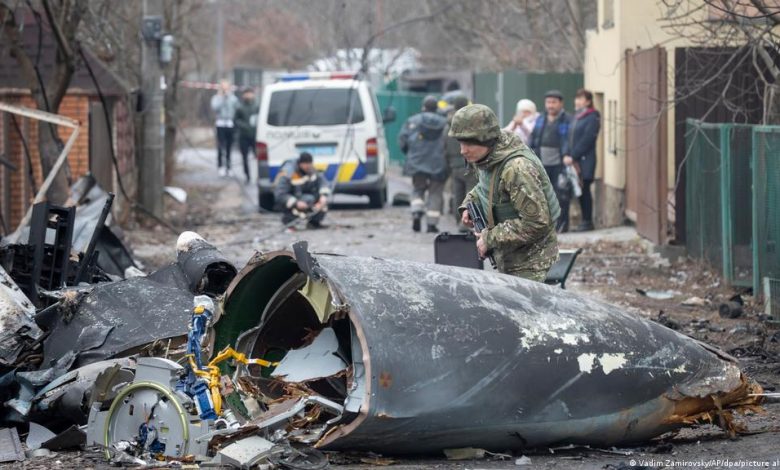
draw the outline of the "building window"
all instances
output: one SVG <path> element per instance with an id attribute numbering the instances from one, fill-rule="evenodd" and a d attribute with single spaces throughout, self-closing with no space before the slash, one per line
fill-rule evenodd
<path id="1" fill-rule="evenodd" d="M 607 29 L 614 27 L 614 0 L 602 0 L 602 28 Z"/>

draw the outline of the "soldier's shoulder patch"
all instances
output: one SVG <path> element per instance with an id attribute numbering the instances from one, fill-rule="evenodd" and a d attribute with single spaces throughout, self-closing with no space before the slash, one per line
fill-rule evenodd
<path id="1" fill-rule="evenodd" d="M 525 218 L 535 218 L 539 215 L 541 210 L 539 204 L 533 199 L 529 197 L 525 197 L 523 201 L 520 206 L 520 215 Z"/>

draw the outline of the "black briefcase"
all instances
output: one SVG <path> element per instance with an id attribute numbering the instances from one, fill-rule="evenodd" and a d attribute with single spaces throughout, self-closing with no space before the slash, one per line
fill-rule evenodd
<path id="1" fill-rule="evenodd" d="M 483 261 L 479 258 L 476 246 L 476 238 L 473 233 L 457 234 L 453 234 L 446 232 L 442 232 L 435 237 L 434 244 L 434 258 L 436 264 L 464 267 L 468 268 L 483 269 Z"/>

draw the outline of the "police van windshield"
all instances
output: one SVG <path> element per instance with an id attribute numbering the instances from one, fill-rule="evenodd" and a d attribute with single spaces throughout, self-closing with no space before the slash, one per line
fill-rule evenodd
<path id="1" fill-rule="evenodd" d="M 344 88 L 342 89 L 316 89 L 294 90 L 282 90 L 272 93 L 269 105 L 269 110 L 267 123 L 272 126 L 319 126 L 336 125 L 363 122 L 364 116 L 358 92 L 355 88 Z"/>

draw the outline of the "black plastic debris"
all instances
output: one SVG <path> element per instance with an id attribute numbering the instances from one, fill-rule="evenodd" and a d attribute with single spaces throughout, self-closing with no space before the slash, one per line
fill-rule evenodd
<path id="1" fill-rule="evenodd" d="M 195 232 L 184 232 L 180 235 L 177 245 L 177 263 L 189 282 L 189 289 L 196 294 L 208 294 L 214 296 L 224 293 L 230 283 L 237 274 L 237 269 L 221 252 Z"/>
<path id="2" fill-rule="evenodd" d="M 720 317 L 725 318 L 730 318 L 732 319 L 741 317 L 743 313 L 744 302 L 741 296 L 738 294 L 733 296 L 726 302 L 720 304 L 719 309 L 719 313 Z"/>

